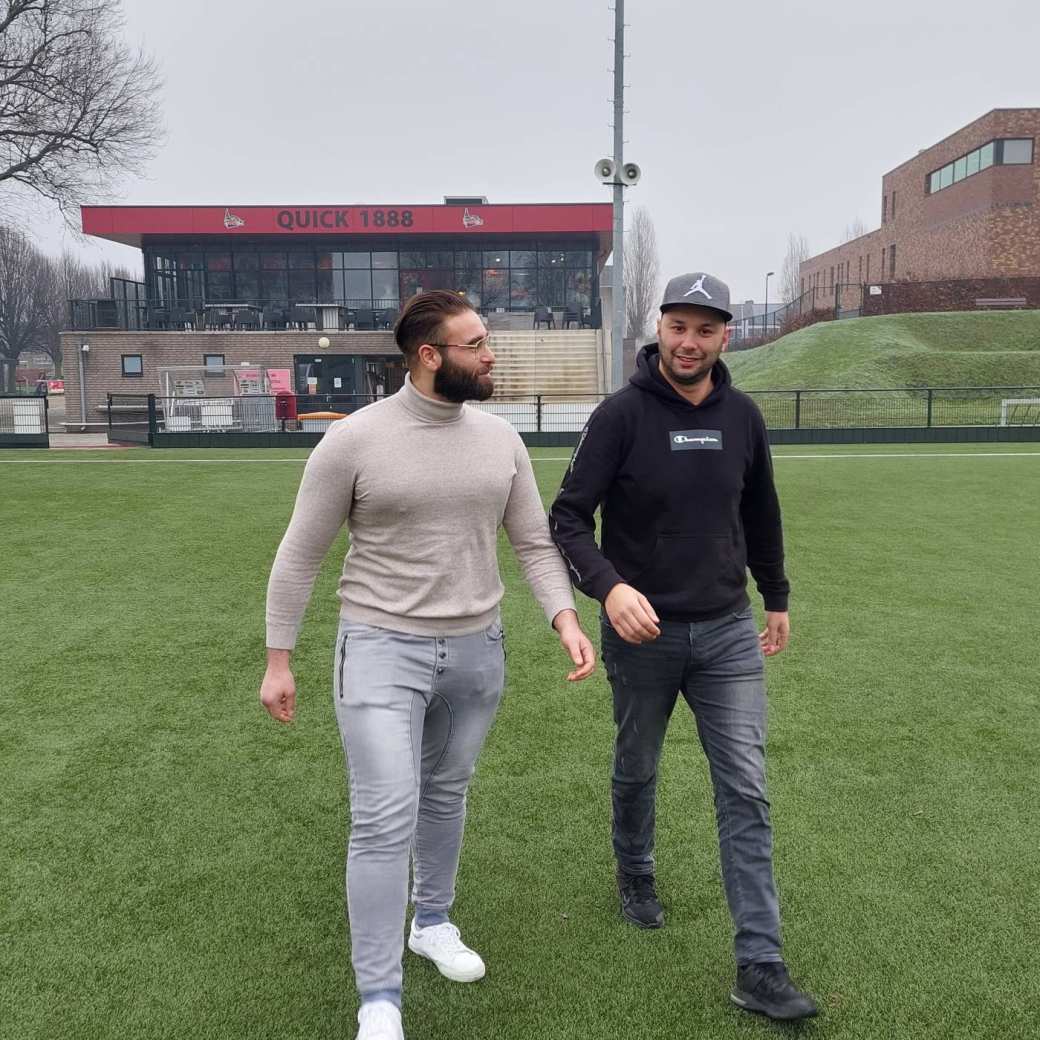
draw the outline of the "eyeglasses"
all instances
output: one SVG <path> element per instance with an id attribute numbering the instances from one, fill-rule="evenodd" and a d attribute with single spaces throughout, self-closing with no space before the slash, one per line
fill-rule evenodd
<path id="1" fill-rule="evenodd" d="M 476 343 L 471 344 L 455 343 L 431 343 L 428 345 L 441 348 L 456 347 L 465 350 L 475 357 L 489 349 L 490 345 L 490 333 Z"/>

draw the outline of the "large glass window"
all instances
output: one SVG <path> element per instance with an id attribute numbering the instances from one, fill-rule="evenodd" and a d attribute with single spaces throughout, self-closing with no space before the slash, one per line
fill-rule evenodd
<path id="1" fill-rule="evenodd" d="M 928 175 L 926 182 L 927 192 L 932 194 L 994 165 L 1005 165 L 1028 164 L 1033 163 L 1033 139 L 1008 139 L 992 141 L 960 157 Z"/>
<path id="2" fill-rule="evenodd" d="M 509 304 L 508 269 L 500 268 L 486 268 L 483 273 L 483 307 L 485 311 L 504 310 L 508 308 Z"/>
<path id="3" fill-rule="evenodd" d="M 335 298 L 334 291 L 334 274 L 337 273 L 330 270 L 317 269 L 316 274 L 316 298 L 317 302 L 325 303 L 334 302 Z"/>
<path id="4" fill-rule="evenodd" d="M 262 289 L 261 295 L 262 299 L 274 302 L 286 302 L 288 298 L 288 280 L 287 271 L 267 271 L 263 273 L 261 285 Z"/>
<path id="5" fill-rule="evenodd" d="M 339 273 L 341 284 L 340 297 L 352 305 L 361 306 L 369 304 L 373 298 L 372 289 L 372 276 L 370 270 L 347 270 Z"/>
<path id="6" fill-rule="evenodd" d="M 1030 164 L 1033 160 L 1033 139 L 1010 139 L 1003 142 L 1003 161 L 1004 165 L 1017 164 Z"/>
<path id="7" fill-rule="evenodd" d="M 510 280 L 510 309 L 515 310 L 533 310 L 537 301 L 537 271 L 533 269 L 512 269 Z"/>
<path id="8" fill-rule="evenodd" d="M 258 273 L 254 271 L 247 271 L 243 272 L 236 272 L 235 283 L 235 295 L 237 299 L 244 301 L 251 301 L 256 300 L 260 297 L 259 280 Z"/>
<path id="9" fill-rule="evenodd" d="M 377 306 L 384 307 L 395 306 L 399 298 L 398 285 L 398 278 L 396 270 L 385 270 L 373 269 L 372 274 L 372 297 Z"/>
<path id="10" fill-rule="evenodd" d="M 290 270 L 289 275 L 289 299 L 293 302 L 315 302 L 316 293 L 314 271 L 300 271 Z"/>
<path id="11" fill-rule="evenodd" d="M 570 306 L 592 307 L 597 290 L 595 249 L 575 248 L 574 238 L 459 241 L 444 239 L 426 244 L 421 239 L 404 243 L 411 248 L 373 251 L 339 242 L 322 245 L 318 239 L 289 242 L 238 238 L 219 242 L 156 243 L 145 248 L 149 299 L 153 304 L 198 307 L 205 302 L 240 301 L 274 303 L 348 301 L 354 308 L 392 310 L 417 292 L 438 288 L 463 293 L 472 304 L 484 312 L 499 310 L 530 311 L 541 305 L 559 309 Z M 929 181 L 937 190 L 942 180 L 939 170 Z"/>

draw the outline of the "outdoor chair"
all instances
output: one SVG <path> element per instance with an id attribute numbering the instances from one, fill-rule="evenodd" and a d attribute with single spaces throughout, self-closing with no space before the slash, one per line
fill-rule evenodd
<path id="1" fill-rule="evenodd" d="M 547 307 L 536 307 L 534 314 L 534 328 L 538 328 L 540 324 L 544 323 L 547 329 L 555 329 L 555 319 L 552 311 Z"/>

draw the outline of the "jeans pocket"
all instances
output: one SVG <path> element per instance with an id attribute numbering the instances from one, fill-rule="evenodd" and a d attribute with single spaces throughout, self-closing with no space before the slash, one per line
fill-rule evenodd
<path id="1" fill-rule="evenodd" d="M 339 702 L 344 699 L 344 677 L 347 646 L 350 637 L 348 632 L 344 631 L 341 634 L 341 639 L 336 660 L 336 665 L 335 688 Z"/>

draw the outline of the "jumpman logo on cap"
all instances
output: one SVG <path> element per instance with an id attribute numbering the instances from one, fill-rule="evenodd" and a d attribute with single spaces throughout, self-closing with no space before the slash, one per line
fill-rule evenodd
<path id="1" fill-rule="evenodd" d="M 703 285 L 706 275 L 701 275 L 686 293 L 684 293 L 684 296 L 689 296 L 700 291 L 708 300 L 712 299 L 711 295 L 704 289 Z"/>

